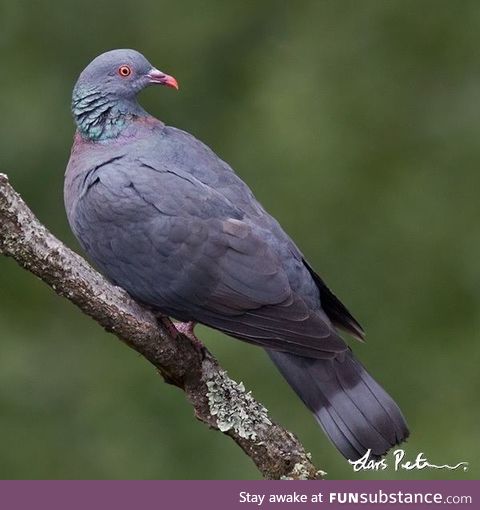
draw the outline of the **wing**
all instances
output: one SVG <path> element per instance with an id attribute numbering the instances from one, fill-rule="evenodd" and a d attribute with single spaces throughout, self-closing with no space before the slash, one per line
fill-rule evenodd
<path id="1" fill-rule="evenodd" d="M 343 329 L 361 341 L 365 335 L 361 326 L 342 303 L 327 286 L 320 276 L 312 269 L 299 249 L 283 230 L 276 220 L 269 215 L 257 201 L 248 187 L 235 173 L 229 165 L 218 157 L 210 148 L 188 133 L 176 128 L 166 126 L 162 132 L 161 145 L 158 150 L 169 165 L 173 164 L 187 174 L 194 176 L 197 180 L 218 191 L 228 200 L 236 204 L 250 220 L 267 229 L 275 240 L 289 243 L 289 254 L 306 267 L 320 294 L 320 299 L 323 310 L 334 325 Z M 307 278 L 307 274 L 302 270 L 302 278 Z"/>
<path id="2" fill-rule="evenodd" d="M 222 194 L 182 169 L 171 164 L 166 167 L 145 159 L 125 156 L 96 169 L 86 180 L 85 189 L 76 206 L 74 231 L 86 250 L 107 276 L 138 299 L 180 320 L 194 320 L 221 330 L 234 337 L 269 348 L 317 358 L 331 357 L 347 348 L 320 307 L 317 286 L 302 261 L 292 255 L 290 238 L 282 238 L 260 225 Z"/>

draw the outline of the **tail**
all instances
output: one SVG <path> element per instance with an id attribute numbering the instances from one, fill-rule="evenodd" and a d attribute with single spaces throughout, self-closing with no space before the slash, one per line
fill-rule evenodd
<path id="1" fill-rule="evenodd" d="M 350 349 L 333 359 L 318 359 L 306 358 L 282 352 L 267 350 L 268 354 L 288 382 L 311 411 L 331 441 L 347 459 L 356 460 L 363 457 L 370 448 L 372 457 L 379 457 L 385 454 L 389 449 L 405 440 L 409 434 L 408 427 L 398 406 L 379 384 L 371 377 L 361 363 L 355 359 Z"/>

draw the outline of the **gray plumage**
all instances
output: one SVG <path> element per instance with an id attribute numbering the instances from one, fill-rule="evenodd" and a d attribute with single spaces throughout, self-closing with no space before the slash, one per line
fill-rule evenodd
<path id="1" fill-rule="evenodd" d="M 336 330 L 341 328 L 360 338 L 364 335 L 361 327 L 308 264 L 300 251 L 274 218 L 265 211 L 242 180 L 204 144 L 185 132 L 165 125 L 145 112 L 136 101 L 136 93 L 151 82 L 162 83 L 162 74 L 151 66 L 143 56 L 132 50 L 115 50 L 99 56 L 82 73 L 74 90 L 73 110 L 78 128 L 65 179 L 65 204 L 70 225 L 83 248 L 106 276 L 138 300 L 175 319 L 203 323 L 242 340 L 264 347 L 289 383 L 315 415 L 329 437 L 344 455 L 351 459 L 359 458 L 370 448 L 374 456 L 380 456 L 407 437 L 408 430 L 400 410 L 389 396 L 366 372 Z M 126 78 L 116 71 L 126 64 L 132 72 Z M 163 84 L 171 85 L 173 79 L 164 74 Z"/>

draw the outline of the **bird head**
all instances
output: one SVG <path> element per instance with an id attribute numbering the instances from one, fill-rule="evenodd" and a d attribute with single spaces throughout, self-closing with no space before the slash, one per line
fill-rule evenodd
<path id="1" fill-rule="evenodd" d="M 81 73 L 75 86 L 76 91 L 83 90 L 100 91 L 120 99 L 135 97 L 139 91 L 152 84 L 157 84 L 178 89 L 178 85 L 176 79 L 158 70 L 140 53 L 131 49 L 116 49 L 104 53 L 96 57 Z"/>
<path id="2" fill-rule="evenodd" d="M 137 115 L 143 115 L 143 111 L 136 101 L 136 96 L 141 90 L 150 85 L 156 84 L 178 89 L 178 85 L 176 79 L 158 70 L 139 52 L 129 49 L 117 49 L 102 54 L 95 58 L 81 73 L 73 90 L 72 103 L 72 112 L 80 132 L 90 139 L 110 138 L 116 136 L 124 124 L 126 116 Z"/>

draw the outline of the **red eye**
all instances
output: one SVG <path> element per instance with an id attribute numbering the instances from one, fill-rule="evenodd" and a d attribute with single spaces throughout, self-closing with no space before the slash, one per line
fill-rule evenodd
<path id="1" fill-rule="evenodd" d="M 131 75 L 131 68 L 127 65 L 123 65 L 119 67 L 118 71 L 119 75 L 123 77 L 127 77 Z"/>

